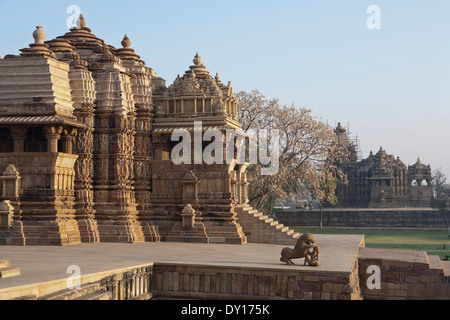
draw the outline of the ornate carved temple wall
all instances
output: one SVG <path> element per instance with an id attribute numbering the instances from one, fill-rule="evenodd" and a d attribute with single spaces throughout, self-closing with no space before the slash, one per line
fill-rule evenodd
<path id="1" fill-rule="evenodd" d="M 171 241 L 245 243 L 246 239 L 238 222 L 234 207 L 246 203 L 246 165 L 228 164 L 213 164 L 174 165 L 169 154 L 176 142 L 170 141 L 174 129 L 186 129 L 194 135 L 194 121 L 202 121 L 203 129 L 216 128 L 225 136 L 226 129 L 241 129 L 237 117 L 237 104 L 231 83 L 223 85 L 218 76 L 212 77 L 197 54 L 191 67 L 169 87 L 133 50 L 129 38 L 125 35 L 120 49 L 115 48 L 94 35 L 81 15 L 77 26 L 64 35 L 48 41 L 41 26 L 33 34 L 35 41 L 19 55 L 6 55 L 0 62 L 0 178 L 4 183 L 0 185 L 0 201 L 9 200 L 14 212 L 10 224 L 0 226 L 0 244 L 37 245 L 69 245 L 84 242 L 120 242 Z M 182 214 L 189 204 L 194 210 L 194 223 L 190 229 L 183 225 Z"/>
<path id="2" fill-rule="evenodd" d="M 347 147 L 351 157 L 341 163 L 341 167 L 348 177 L 348 184 L 342 184 L 338 186 L 336 193 L 339 200 L 339 207 L 374 208 L 401 208 L 410 207 L 429 208 L 433 197 L 432 176 L 431 167 L 422 163 L 420 159 L 413 165 L 407 167 L 400 159 L 388 154 L 381 147 L 378 153 L 374 154 L 371 152 L 369 157 L 358 162 L 357 160 L 355 147 L 349 140 L 346 130 L 339 124 L 335 131 L 338 136 L 339 143 Z"/>

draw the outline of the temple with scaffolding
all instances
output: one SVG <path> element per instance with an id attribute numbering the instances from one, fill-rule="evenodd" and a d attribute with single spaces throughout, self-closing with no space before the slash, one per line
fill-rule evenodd
<path id="1" fill-rule="evenodd" d="M 350 135 L 340 122 L 335 130 L 339 143 L 348 149 L 350 156 L 339 164 L 341 168 L 347 176 L 347 183 L 339 184 L 336 191 L 340 207 L 357 208 L 393 208 L 416 207 L 421 208 L 430 207 L 433 196 L 431 167 L 422 163 L 420 159 L 412 166 L 406 166 L 400 159 L 388 154 L 382 147 L 375 155 L 372 151 L 367 159 L 363 159 L 358 137 Z"/>

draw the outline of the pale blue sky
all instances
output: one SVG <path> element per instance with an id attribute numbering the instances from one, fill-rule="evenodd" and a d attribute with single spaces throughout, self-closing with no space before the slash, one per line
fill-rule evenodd
<path id="1" fill-rule="evenodd" d="M 66 21 L 70 15 L 66 13 L 68 5 L 78 5 L 93 33 L 110 44 L 119 47 L 124 34 L 128 34 L 136 52 L 170 84 L 191 65 L 193 57 L 198 50 L 210 72 L 219 72 L 223 82 L 231 81 L 236 91 L 256 88 L 271 98 L 279 98 L 281 102 L 310 108 L 319 116 L 333 124 L 339 121 L 350 124 L 351 131 L 360 137 L 364 157 L 383 146 L 389 154 L 397 155 L 407 164 L 413 164 L 419 157 L 434 168 L 442 168 L 450 180 L 450 19 L 450 1 L 446 0 L 341 0 L 299 0 L 183 1 L 177 0 L 155 1 L 44 1 L 0 1 L 0 17 L 2 24 L 0 35 L 0 55 L 15 54 L 34 40 L 31 35 L 37 25 L 43 25 L 48 40 L 67 32 Z M 369 5 L 378 5 L 381 10 L 381 30 L 369 30 L 365 24 L 369 16 L 366 12 Z"/>

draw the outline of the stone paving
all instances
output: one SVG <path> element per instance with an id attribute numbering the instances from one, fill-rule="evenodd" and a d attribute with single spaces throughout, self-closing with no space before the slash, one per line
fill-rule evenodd
<path id="1" fill-rule="evenodd" d="M 0 279 L 0 293 L 10 288 L 63 279 L 68 279 L 72 274 L 67 272 L 67 268 L 72 265 L 76 265 L 80 267 L 82 275 L 88 275 L 113 270 L 155 263 L 174 263 L 184 265 L 230 266 L 246 268 L 280 270 L 294 269 L 302 272 L 347 273 L 351 272 L 360 247 L 364 242 L 364 235 L 316 235 L 317 243 L 321 249 L 320 256 L 321 267 L 315 268 L 302 266 L 303 259 L 297 260 L 298 266 L 286 266 L 279 261 L 280 253 L 286 245 L 255 244 L 237 245 L 224 245 L 173 243 L 110 244 L 106 243 L 96 244 L 84 244 L 67 247 L 27 247 L 5 246 L 0 247 L 0 257 L 11 260 L 11 266 L 20 267 L 22 275 L 14 278 Z"/>

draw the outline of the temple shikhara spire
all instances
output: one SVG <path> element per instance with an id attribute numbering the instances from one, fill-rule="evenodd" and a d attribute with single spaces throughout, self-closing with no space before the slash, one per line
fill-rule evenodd
<path id="1" fill-rule="evenodd" d="M 203 165 L 173 165 L 170 154 L 174 144 L 171 140 L 172 131 L 181 128 L 193 131 L 195 121 L 202 121 L 205 130 L 215 128 L 224 134 L 227 129 L 240 130 L 237 114 L 237 103 L 231 84 L 223 85 L 218 75 L 211 76 L 199 54 L 195 54 L 192 65 L 169 86 L 135 53 L 129 35 L 117 39 L 122 47 L 116 48 L 94 35 L 83 15 L 80 15 L 75 26 L 68 32 L 53 39 L 46 39 L 45 29 L 39 25 L 33 33 L 34 41 L 18 55 L 8 55 L 0 61 L 0 157 L 0 201 L 9 200 L 14 210 L 13 218 L 7 229 L 0 229 L 0 243 L 27 245 L 70 245 L 82 242 L 125 242 L 166 241 L 245 243 L 247 239 L 238 221 L 236 207 L 245 205 L 247 201 L 246 165 L 229 164 Z M 190 229 L 184 226 L 182 216 L 184 208 L 191 208 L 188 216 L 194 220 Z M 13 175 L 6 168 L 13 166 Z"/>

